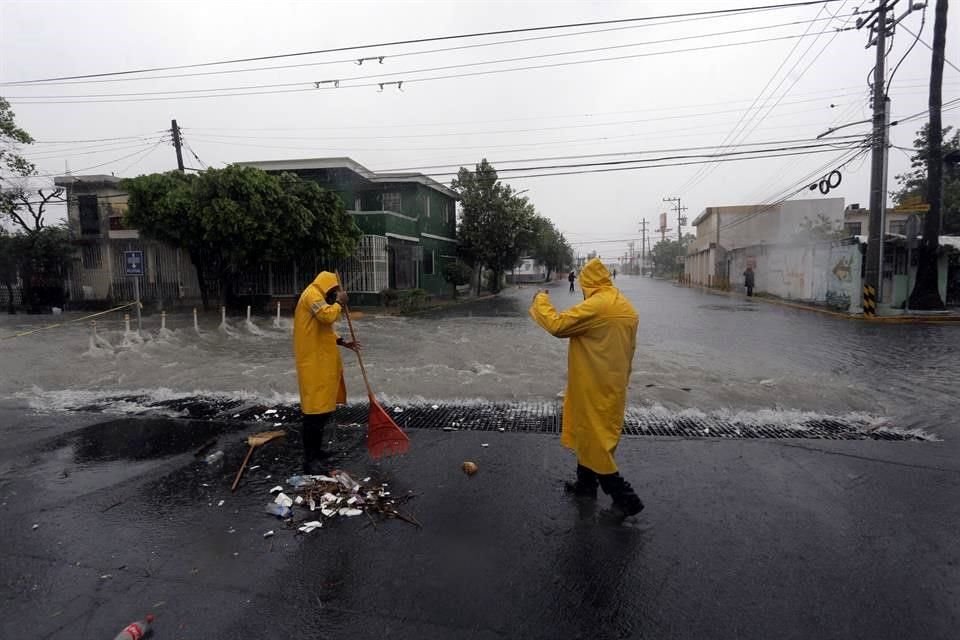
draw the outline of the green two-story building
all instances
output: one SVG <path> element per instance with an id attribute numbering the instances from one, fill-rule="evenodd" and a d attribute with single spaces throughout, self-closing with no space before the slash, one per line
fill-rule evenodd
<path id="1" fill-rule="evenodd" d="M 348 211 L 364 234 L 356 255 L 340 266 L 347 285 L 353 293 L 361 294 L 364 302 L 379 301 L 380 294 L 387 289 L 402 290 L 420 288 L 432 295 L 446 295 L 452 290 L 443 277 L 445 265 L 456 258 L 456 193 L 428 176 L 416 173 L 375 173 L 349 158 L 319 158 L 238 163 L 274 173 L 291 172 L 338 194 Z"/>

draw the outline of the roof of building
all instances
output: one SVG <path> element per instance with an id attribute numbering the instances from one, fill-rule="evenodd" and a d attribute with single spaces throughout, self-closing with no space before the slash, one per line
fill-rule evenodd
<path id="1" fill-rule="evenodd" d="M 233 163 L 244 166 L 249 166 L 269 171 L 292 171 L 312 169 L 323 169 L 346 168 L 367 180 L 374 183 L 384 183 L 411 182 L 421 184 L 452 198 L 458 198 L 457 193 L 426 175 L 419 173 L 377 173 L 372 171 L 350 158 L 346 157 L 333 157 L 329 158 L 298 159 L 263 161 L 252 161 Z"/>
<path id="2" fill-rule="evenodd" d="M 70 186 L 78 182 L 88 184 L 107 184 L 114 185 L 118 184 L 123 178 L 111 175 L 101 174 L 92 174 L 88 175 L 70 175 L 58 176 L 53 179 L 56 186 Z"/>

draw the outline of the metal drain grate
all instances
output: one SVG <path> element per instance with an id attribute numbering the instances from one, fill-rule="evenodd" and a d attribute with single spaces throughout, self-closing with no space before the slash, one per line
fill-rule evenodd
<path id="1" fill-rule="evenodd" d="M 923 441 L 929 439 L 916 432 L 905 432 L 883 427 L 877 429 L 875 422 L 861 415 L 835 416 L 785 411 L 741 412 L 736 414 L 691 412 L 674 413 L 660 407 L 630 407 L 625 416 L 624 435 L 696 438 L 763 439 L 802 439 Z M 384 404 L 398 425 L 405 429 L 431 429 L 541 433 L 559 434 L 561 423 L 561 404 L 557 402 L 529 403 Z M 276 426 L 299 422 L 299 407 L 295 405 L 250 405 L 235 399 L 206 396 L 198 396 L 152 401 L 146 396 L 107 396 L 95 402 L 73 408 L 79 411 L 112 412 L 118 408 L 123 412 L 137 415 L 174 414 L 187 418 L 268 423 Z M 365 423 L 369 409 L 367 404 L 352 404 L 338 410 L 335 417 L 340 424 Z"/>

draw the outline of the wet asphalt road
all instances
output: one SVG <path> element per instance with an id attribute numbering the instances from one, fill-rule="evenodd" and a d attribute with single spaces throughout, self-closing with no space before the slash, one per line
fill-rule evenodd
<path id="1" fill-rule="evenodd" d="M 389 483 L 394 494 L 417 493 L 407 507 L 424 528 L 393 520 L 372 526 L 364 517 L 341 520 L 303 537 L 262 513 L 270 488 L 298 470 L 298 439 L 268 445 L 252 462 L 260 465 L 231 496 L 229 483 L 245 451 L 244 436 L 261 427 L 82 414 L 31 414 L 18 404 L 0 402 L 0 538 L 6 545 L 0 556 L 0 638 L 107 638 L 149 610 L 157 615 L 156 638 L 215 638 L 955 638 L 960 624 L 960 447 L 949 401 L 955 339 L 948 328 L 865 327 L 749 303 L 751 310 L 707 309 L 749 304 L 679 289 L 648 289 L 650 297 L 671 296 L 668 308 L 689 308 L 673 320 L 648 312 L 644 341 L 671 340 L 681 355 L 726 352 L 731 370 L 753 360 L 760 369 L 795 370 L 800 378 L 820 366 L 826 375 L 862 378 L 871 370 L 894 415 L 937 430 L 942 442 L 910 442 L 629 438 L 618 451 L 623 472 L 648 504 L 638 521 L 615 527 L 563 494 L 559 483 L 570 474 L 572 460 L 551 435 L 411 430 L 411 454 L 377 465 L 366 460 L 360 430 L 343 426 L 336 435 L 337 467 Z M 903 358 L 934 335 L 930 364 L 912 378 Z M 213 437 L 226 452 L 222 465 L 208 467 L 192 453 Z M 867 337 L 891 336 L 896 352 L 877 361 L 866 357 Z M 465 459 L 477 461 L 481 472 L 469 479 L 459 470 Z M 516 303 L 503 301 L 502 313 L 516 313 Z M 813 338 L 826 348 L 804 351 Z M 905 407 L 911 393 L 922 399 Z M 706 318 L 717 332 L 701 327 Z"/>
<path id="2" fill-rule="evenodd" d="M 552 437 L 541 435 L 411 430 L 412 453 L 379 465 L 368 463 L 357 428 L 340 429 L 336 466 L 389 484 L 395 495 L 417 492 L 407 508 L 424 528 L 393 520 L 371 526 L 364 517 L 341 520 L 303 537 L 261 512 L 270 488 L 297 470 L 297 442 L 273 443 L 255 456 L 256 468 L 233 496 L 228 486 L 244 452 L 243 433 L 223 425 L 129 418 L 104 423 L 102 416 L 70 416 L 65 419 L 5 412 L 0 418 L 21 424 L 0 456 L 2 496 L 0 638 L 106 638 L 149 610 L 157 614 L 157 638 L 899 638 L 955 638 L 960 619 L 960 552 L 955 534 L 960 526 L 960 457 L 953 443 L 680 440 L 632 438 L 621 444 L 622 469 L 649 505 L 638 521 L 615 527 L 564 495 L 559 486 L 573 462 Z M 191 450 L 218 432 L 226 454 L 223 466 L 207 467 Z M 465 458 L 478 462 L 481 471 L 469 479 L 458 468 Z M 132 438 L 150 438 L 148 447 L 131 446 Z"/>

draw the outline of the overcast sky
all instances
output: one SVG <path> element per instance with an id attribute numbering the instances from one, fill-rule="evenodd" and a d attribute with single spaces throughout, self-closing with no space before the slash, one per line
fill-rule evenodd
<path id="1" fill-rule="evenodd" d="M 184 162 L 191 167 L 255 160 L 348 156 L 375 171 L 442 165 L 471 165 L 485 156 L 499 168 L 616 160 L 634 156 L 545 160 L 559 156 L 653 151 L 644 158 L 704 153 L 677 149 L 814 138 L 829 127 L 869 118 L 867 77 L 875 56 L 862 30 L 835 31 L 835 27 L 855 25 L 854 7 L 871 8 L 876 3 L 860 0 L 721 17 L 630 23 L 406 45 L 149 74 L 210 73 L 202 76 L 63 84 L 0 87 L 15 108 L 18 122 L 40 142 L 26 151 L 43 173 L 105 173 L 128 176 L 175 168 L 174 150 L 162 137 L 176 117 L 190 146 Z M 206 62 L 483 31 L 764 5 L 733 0 L 658 2 L 185 2 L 4 2 L 0 3 L 0 81 L 9 82 Z M 622 255 L 644 217 L 655 227 L 667 196 L 680 196 L 691 220 L 706 206 L 767 203 L 796 188 L 807 174 L 844 161 L 844 148 L 827 153 L 726 163 L 547 177 L 503 178 L 526 194 L 582 250 L 598 248 L 604 256 Z M 931 52 L 919 43 L 896 72 L 890 91 L 895 119 L 925 110 Z M 845 166 L 842 185 L 829 195 L 868 205 L 869 155 Z M 202 97 L 214 89 L 282 84 L 290 86 L 235 91 L 286 91 L 273 94 L 162 99 L 149 93 L 196 90 Z M 960 66 L 960 10 L 953 3 L 948 31 L 947 60 Z M 892 144 L 909 148 L 922 119 L 892 128 Z M 888 60 L 892 69 L 915 39 L 904 29 L 898 29 Z M 960 96 L 960 73 L 947 65 L 944 77 L 944 102 Z M 480 75 L 464 74 L 605 58 L 622 59 Z M 907 152 L 892 148 L 890 180 L 908 166 Z M 426 170 L 447 184 L 456 166 Z M 294 68 L 219 74 L 227 70 L 307 64 Z M 921 39 L 932 44 L 933 1 Z M 922 21 L 919 10 L 902 23 L 916 34 Z M 944 112 L 944 125 L 960 125 L 960 109 Z M 341 88 L 312 89 L 311 82 L 337 79 Z M 63 97 L 132 93 L 136 96 L 77 98 L 70 104 Z M 839 130 L 836 135 L 866 133 L 868 124 Z M 559 53 L 564 54 L 483 65 L 475 63 Z M 92 144 L 77 141 L 129 136 L 140 137 Z M 484 43 L 489 46 L 394 56 Z M 356 86 L 403 80 L 403 87 Z M 736 146 L 737 152 L 782 145 Z M 386 56 L 358 65 L 352 58 Z M 461 76 L 417 82 L 416 77 Z"/>

